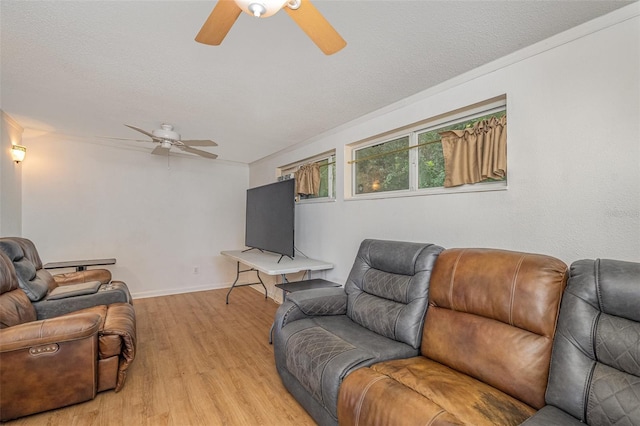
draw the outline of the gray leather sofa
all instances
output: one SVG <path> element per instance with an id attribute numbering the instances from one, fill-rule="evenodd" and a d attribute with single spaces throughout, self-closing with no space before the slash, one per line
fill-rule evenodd
<path id="1" fill-rule="evenodd" d="M 601 259 L 576 261 L 571 265 L 569 283 L 563 296 L 553 349 L 548 385 L 545 397 L 546 405 L 523 424 L 527 426 L 594 425 L 640 425 L 640 263 Z"/>
<path id="2" fill-rule="evenodd" d="M 382 361 L 417 356 L 420 346 L 431 272 L 442 247 L 430 244 L 373 240 L 365 240 L 361 244 L 351 271 L 344 288 L 327 288 L 290 293 L 276 313 L 274 335 L 274 347 L 276 366 L 284 385 L 320 425 L 337 425 L 337 396 L 342 379 L 353 370 Z"/>
<path id="3" fill-rule="evenodd" d="M 55 275 L 44 269 L 40 258 L 35 246 L 31 240 L 18 237 L 2 237 L 0 241 L 0 250 L 11 260 L 16 271 L 20 287 L 32 303 L 39 318 L 43 319 L 56 317 L 68 313 L 95 306 L 117 303 L 132 303 L 131 295 L 125 283 L 111 280 L 111 273 L 105 269 L 98 269 Z"/>

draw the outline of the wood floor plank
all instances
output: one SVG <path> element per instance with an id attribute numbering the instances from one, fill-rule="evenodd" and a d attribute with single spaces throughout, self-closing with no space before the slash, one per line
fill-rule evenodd
<path id="1" fill-rule="evenodd" d="M 116 425 L 182 426 L 187 425 L 258 425 L 297 426 L 316 425 L 313 421 L 283 386 L 275 368 L 273 348 L 268 342 L 269 330 L 278 305 L 250 287 L 233 289 L 229 305 L 225 304 L 226 289 L 135 300 L 138 342 L 136 358 L 129 370 L 124 388 L 118 393 L 111 391 L 102 392 L 92 401 L 18 419 L 7 423 L 12 426 L 46 425 L 50 426 L 87 425 L 107 426 Z"/>

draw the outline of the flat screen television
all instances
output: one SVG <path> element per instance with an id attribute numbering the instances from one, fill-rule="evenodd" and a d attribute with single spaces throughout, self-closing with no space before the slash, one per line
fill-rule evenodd
<path id="1" fill-rule="evenodd" d="M 246 203 L 246 213 L 245 246 L 276 253 L 293 258 L 294 254 L 295 200 L 295 179 L 290 179 L 266 185 L 248 189 Z"/>

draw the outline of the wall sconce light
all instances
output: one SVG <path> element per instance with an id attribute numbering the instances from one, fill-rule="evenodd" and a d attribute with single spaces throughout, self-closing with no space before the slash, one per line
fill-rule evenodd
<path id="1" fill-rule="evenodd" d="M 11 152 L 13 160 L 17 163 L 19 163 L 23 161 L 26 155 L 26 147 L 19 145 L 12 145 Z"/>

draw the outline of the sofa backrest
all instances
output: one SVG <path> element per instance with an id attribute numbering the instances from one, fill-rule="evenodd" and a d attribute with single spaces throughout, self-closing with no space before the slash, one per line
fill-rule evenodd
<path id="1" fill-rule="evenodd" d="M 603 424 L 640 425 L 640 263 L 601 259 L 576 261 L 571 265 L 570 276 L 566 291 L 563 297 L 553 351 L 546 401 L 590 425 Z"/>
<path id="2" fill-rule="evenodd" d="M 421 347 L 422 355 L 488 384 L 535 408 L 544 406 L 544 395 L 547 383 L 551 352 L 561 298 L 567 280 L 567 264 L 550 256 L 492 249 L 448 249 L 440 254 L 432 275 L 429 293 L 429 307 L 427 311 Z"/>
<path id="3" fill-rule="evenodd" d="M 0 250 L 0 329 L 36 320 L 36 313 L 34 308 L 22 289 L 19 288 L 17 275 L 10 259 Z"/>
<path id="4" fill-rule="evenodd" d="M 3 251 L 13 263 L 18 279 L 19 284 L 31 301 L 36 302 L 45 298 L 49 291 L 57 287 L 57 285 L 51 274 L 42 268 L 42 264 L 36 251 L 35 253 L 36 265 L 26 256 L 21 243 L 11 236 L 4 238 L 0 238 L 0 251 Z"/>
<path id="5" fill-rule="evenodd" d="M 42 269 L 43 265 L 40 257 L 34 243 L 30 240 L 26 238 L 18 237 L 5 237 L 2 239 L 10 240 L 16 242 L 22 248 L 25 259 L 26 258 L 33 263 L 34 267 L 38 270 Z"/>
<path id="6" fill-rule="evenodd" d="M 345 286 L 347 297 L 347 316 L 353 321 L 370 330 L 387 337 L 408 344 L 416 349 L 420 347 L 421 334 L 428 297 L 429 282 L 435 261 L 443 248 L 433 244 L 390 241 L 366 239 L 362 242 Z"/>

